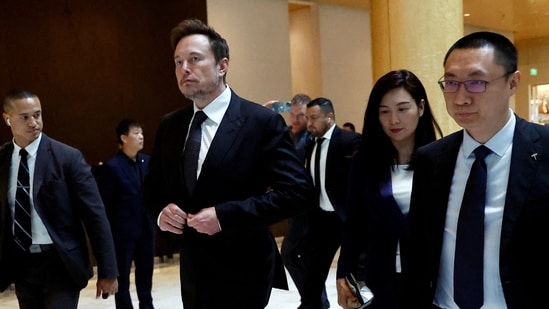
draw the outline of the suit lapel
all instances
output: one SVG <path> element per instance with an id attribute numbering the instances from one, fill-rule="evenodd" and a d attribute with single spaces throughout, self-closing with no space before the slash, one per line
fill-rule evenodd
<path id="1" fill-rule="evenodd" d="M 390 170 L 388 170 L 381 181 L 379 181 L 380 203 L 372 203 L 371 207 L 375 209 L 377 213 L 379 213 L 388 229 L 392 230 L 394 234 L 401 237 L 408 228 L 408 222 L 405 215 L 402 212 L 393 195 L 391 174 Z"/>
<path id="2" fill-rule="evenodd" d="M 139 172 L 139 177 L 142 177 L 139 179 L 140 183 L 141 184 L 145 183 L 144 182 L 144 179 L 146 175 L 148 168 L 148 162 L 145 156 L 139 153 L 138 153 L 136 157 L 136 159 L 138 166 Z"/>
<path id="3" fill-rule="evenodd" d="M 527 195 L 535 180 L 539 164 L 546 163 L 546 158 L 543 157 L 544 152 L 543 145 L 539 144 L 540 137 L 534 126 L 517 117 L 517 121 L 514 132 L 512 153 L 510 170 L 503 219 L 501 241 L 501 251 L 505 253 L 508 249 L 509 242 L 517 219 L 527 198 Z M 503 253 L 502 256 L 507 256 Z"/>
<path id="4" fill-rule="evenodd" d="M 0 153 L 0 178 L 1 176 L 0 185 L 0 236 L 4 233 L 8 234 L 8 225 L 11 229 L 12 224 L 11 215 L 7 197 L 9 176 L 9 172 L 11 164 L 11 158 L 13 151 L 13 143 L 9 141 L 2 149 Z M 2 247 L 2 238 L 0 237 L 0 251 Z"/>
<path id="5" fill-rule="evenodd" d="M 325 170 L 324 185 L 328 192 L 339 184 L 333 182 L 335 181 L 341 181 L 338 179 L 334 179 L 333 174 L 338 174 L 333 172 L 335 168 L 336 169 L 342 168 L 341 163 L 341 158 L 344 151 L 340 145 L 342 144 L 341 137 L 341 129 L 336 126 L 333 131 L 331 137 L 329 141 L 328 150 L 326 158 Z M 328 196 L 335 208 L 335 204 L 330 195 L 330 193 Z M 341 210 L 336 209 L 337 212 Z"/>
<path id="6" fill-rule="evenodd" d="M 9 174 L 11 163 L 11 158 L 13 151 L 14 147 L 12 142 L 7 143 L 0 153 L 0 163 L 1 161 L 0 170 L 0 176 L 2 179 L 0 182 L 0 197 L 2 203 L 7 203 L 7 196 L 6 196 L 8 185 Z"/>
<path id="7" fill-rule="evenodd" d="M 245 123 L 246 119 L 241 113 L 241 99 L 233 93 L 231 101 L 227 110 L 212 141 L 206 157 L 203 163 L 200 175 L 197 181 L 197 187 L 202 177 L 207 176 L 210 170 L 214 170 L 221 165 L 234 145 L 239 135 L 239 133 Z"/>
<path id="8" fill-rule="evenodd" d="M 330 169 L 334 167 L 333 160 L 334 162 L 334 158 L 338 159 L 339 155 L 338 151 L 341 151 L 341 147 L 339 145 L 340 139 L 339 134 L 340 136 L 340 129 L 336 126 L 333 131 L 331 137 L 329 141 L 328 152 L 326 157 L 325 174 L 325 181 L 327 184 L 328 180 L 333 178 L 329 177 L 331 173 Z"/>
<path id="9" fill-rule="evenodd" d="M 36 205 L 40 205 L 35 201 L 38 201 L 38 193 L 44 181 L 44 177 L 47 173 L 47 169 L 49 168 L 49 159 L 51 156 L 51 142 L 49 138 L 46 134 L 42 133 L 41 140 L 37 152 L 37 156 L 35 161 L 35 165 L 33 185 L 33 196 L 35 208 L 39 213 L 42 210 Z"/>
<path id="10" fill-rule="evenodd" d="M 185 188 L 184 175 L 182 167 L 183 151 L 191 120 L 193 116 L 194 110 L 191 104 L 191 106 L 184 109 L 181 113 L 180 119 L 177 119 L 171 123 L 172 125 L 166 127 L 164 130 L 168 132 L 180 132 L 180 134 L 172 134 L 166 133 L 162 136 L 168 137 L 164 143 L 168 145 L 173 145 L 166 151 L 169 152 L 168 156 L 173 156 L 175 162 L 178 169 L 178 181 L 181 185 L 182 188 Z M 188 190 L 182 190 L 183 194 L 186 195 Z"/>
<path id="11" fill-rule="evenodd" d="M 433 173 L 431 185 L 432 185 L 431 191 L 433 195 L 433 201 L 432 205 L 441 205 L 441 207 L 433 207 L 435 222 L 438 222 L 436 227 L 434 227 L 436 231 L 443 231 L 448 204 L 451 185 L 458 153 L 463 140 L 463 131 L 459 131 L 449 136 L 437 151 L 432 157 L 433 165 L 432 163 Z"/>

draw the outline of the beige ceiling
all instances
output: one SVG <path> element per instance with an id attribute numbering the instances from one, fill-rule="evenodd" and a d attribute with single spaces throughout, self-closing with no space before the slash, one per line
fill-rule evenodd
<path id="1" fill-rule="evenodd" d="M 495 1 L 485 0 L 481 1 L 477 0 L 464 0 L 464 13 L 470 13 L 470 17 L 464 17 L 464 22 L 468 24 L 509 31 L 513 31 L 515 41 L 519 40 L 545 37 L 549 37 L 549 0 L 503 0 Z"/>
<path id="2" fill-rule="evenodd" d="M 519 40 L 545 37 L 549 37 L 549 0 L 463 0 L 464 23 L 469 25 L 493 29 L 513 32 L 515 41 Z M 370 0 L 301 0 L 294 3 L 314 2 L 331 3 L 361 8 L 370 8 Z"/>

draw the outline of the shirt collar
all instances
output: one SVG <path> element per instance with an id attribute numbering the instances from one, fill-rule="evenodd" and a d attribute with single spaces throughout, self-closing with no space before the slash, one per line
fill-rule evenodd
<path id="1" fill-rule="evenodd" d="M 232 93 L 229 86 L 227 85 L 224 91 L 216 98 L 211 102 L 202 110 L 206 115 L 208 119 L 214 122 L 219 125 L 225 113 L 228 108 L 231 98 Z M 199 109 L 193 103 L 194 113 Z"/>
<path id="2" fill-rule="evenodd" d="M 38 147 L 40 143 L 42 135 L 42 133 L 40 133 L 38 137 L 26 147 L 25 148 L 30 157 L 35 157 L 36 153 L 37 153 Z M 14 153 L 20 154 L 19 153 L 20 149 L 22 149 L 20 146 L 15 143 L 14 139 L 12 139 L 12 142 L 14 146 Z"/>
<path id="3" fill-rule="evenodd" d="M 323 138 L 327 140 L 330 140 L 336 125 L 334 124 L 329 128 L 331 129 L 329 129 L 324 133 Z"/>

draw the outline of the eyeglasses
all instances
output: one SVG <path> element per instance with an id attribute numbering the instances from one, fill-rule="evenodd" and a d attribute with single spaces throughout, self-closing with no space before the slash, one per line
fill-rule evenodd
<path id="1" fill-rule="evenodd" d="M 461 84 L 463 84 L 466 91 L 473 93 L 482 93 L 486 91 L 486 87 L 488 83 L 493 82 L 504 77 L 508 76 L 513 72 L 509 73 L 509 72 L 501 76 L 490 81 L 482 80 L 468 80 L 464 81 L 448 80 L 442 80 L 444 76 L 438 81 L 438 83 L 443 93 L 453 93 L 457 92 Z"/>

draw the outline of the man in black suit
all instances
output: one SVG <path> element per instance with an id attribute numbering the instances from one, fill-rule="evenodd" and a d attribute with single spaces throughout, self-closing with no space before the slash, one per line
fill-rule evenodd
<path id="1" fill-rule="evenodd" d="M 341 243 L 342 227 L 346 219 L 346 211 L 345 207 L 349 169 L 352 157 L 359 147 L 360 137 L 358 133 L 343 130 L 336 125 L 334 108 L 332 102 L 325 98 L 316 98 L 307 104 L 307 116 L 308 130 L 315 139 L 308 144 L 307 151 L 307 167 L 313 177 L 319 201 L 308 214 L 308 230 L 303 242 L 302 256 L 305 272 L 300 309 L 326 309 L 330 307 L 329 303 L 325 297 L 325 284 L 332 262 Z"/>
<path id="2" fill-rule="evenodd" d="M 513 113 L 508 103 L 519 85 L 521 74 L 517 69 L 517 52 L 515 46 L 504 36 L 489 32 L 476 32 L 461 38 L 448 51 L 444 60 L 444 74 L 439 83 L 444 94 L 448 113 L 464 129 L 418 150 L 415 163 L 410 215 L 412 255 L 403 258 L 403 274 L 409 279 L 410 301 L 410 308 L 480 308 L 540 308 L 548 306 L 546 293 L 549 289 L 547 259 L 539 250 L 547 242 L 549 214 L 549 128 L 527 122 Z M 488 154 L 484 160 L 487 172 L 485 195 L 479 214 L 480 229 L 463 248 L 472 247 L 477 240 L 481 241 L 479 249 L 470 252 L 467 257 L 479 256 L 478 271 L 458 271 L 459 267 L 472 267 L 475 263 L 463 263 L 459 254 L 463 213 L 469 208 L 461 202 L 473 190 L 466 187 L 469 171 L 473 169 L 477 147 L 486 147 Z M 466 294 L 462 301 L 459 294 L 478 281 L 471 277 L 461 289 L 459 284 L 461 275 L 478 275 L 479 288 Z M 465 222 L 463 231 L 471 231 L 474 227 L 472 216 Z M 476 305 L 457 305 L 463 301 L 468 301 L 477 299 Z"/>
<path id="3" fill-rule="evenodd" d="M 303 296 L 303 286 L 305 270 L 302 255 L 303 240 L 307 233 L 308 217 L 308 213 L 304 213 L 288 219 L 288 228 L 281 245 L 281 251 L 282 260 L 300 295 Z M 294 95 L 290 103 L 289 122 L 291 123 L 288 128 L 295 147 L 305 166 L 306 159 L 306 148 L 312 137 L 310 133 L 307 129 L 307 122 L 306 115 L 307 105 L 312 99 L 306 94 L 299 93 Z M 272 100 L 263 105 L 271 109 L 274 104 L 280 101 L 279 100 Z M 329 302 L 325 291 L 322 296 L 325 303 Z"/>
<path id="4" fill-rule="evenodd" d="M 154 309 L 151 292 L 154 263 L 154 247 L 155 227 L 154 223 L 145 211 L 142 198 L 142 184 L 149 167 L 149 155 L 141 153 L 144 143 L 143 127 L 137 121 L 130 119 L 122 119 L 115 129 L 119 148 L 118 153 L 99 168 L 97 179 L 99 188 L 111 227 L 115 245 L 118 269 L 120 274 L 118 278 L 119 290 L 115 297 L 116 309 L 133 308 L 130 292 L 130 275 L 133 263 L 134 267 L 136 293 L 139 300 L 139 309 Z"/>
<path id="5" fill-rule="evenodd" d="M 296 152 L 283 118 L 278 114 L 258 104 L 243 99 L 228 87 L 225 80 L 229 65 L 229 51 L 227 43 L 215 30 L 198 20 L 185 20 L 172 30 L 171 37 L 174 53 L 175 71 L 180 91 L 194 103 L 164 116 L 158 129 L 145 188 L 146 198 L 161 230 L 180 235 L 180 270 L 182 298 L 185 309 L 235 308 L 263 308 L 267 305 L 272 287 L 288 287 L 280 255 L 268 225 L 305 211 L 314 196 L 312 182 Z M 198 118 L 204 119 L 201 124 L 195 124 Z"/>
<path id="6" fill-rule="evenodd" d="M 102 201 L 90 168 L 78 150 L 55 140 L 42 133 L 42 111 L 39 98 L 31 92 L 20 90 L 11 92 L 5 97 L 3 118 L 13 135 L 13 140 L 0 147 L 0 289 L 4 290 L 13 281 L 20 308 L 77 308 L 80 290 L 84 288 L 93 274 L 86 236 L 88 236 L 98 268 L 97 297 L 112 295 L 118 290 L 116 257 L 110 228 Z M 28 187 L 18 175 L 23 170 L 29 171 L 27 175 Z M 22 200 L 20 194 L 24 189 L 27 203 Z M 26 209 L 20 205 L 29 203 L 31 208 Z"/>

